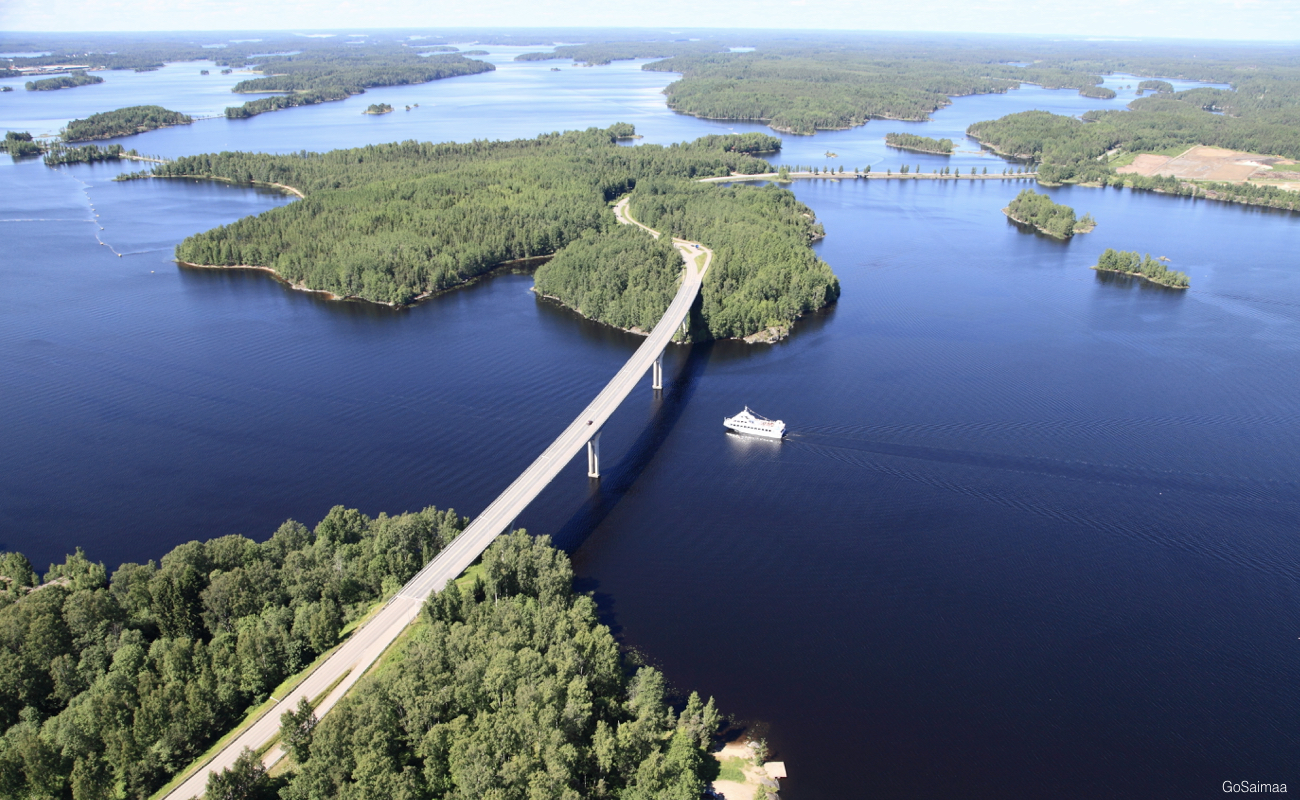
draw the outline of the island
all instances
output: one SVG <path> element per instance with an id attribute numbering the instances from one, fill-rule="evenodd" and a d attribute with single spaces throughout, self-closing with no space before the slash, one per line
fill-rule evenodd
<path id="1" fill-rule="evenodd" d="M 1101 86 L 1089 86 L 1080 88 L 1079 93 L 1081 96 L 1098 99 L 1113 99 L 1118 95 L 1114 90 Z"/>
<path id="2" fill-rule="evenodd" d="M 1173 85 L 1167 81 L 1154 79 L 1140 81 L 1137 88 L 1139 92 L 1152 91 L 1151 92 L 1172 94 L 1175 91 Z"/>
<path id="3" fill-rule="evenodd" d="M 98 76 L 90 75 L 84 71 L 74 71 L 67 75 L 26 82 L 25 87 L 28 91 L 49 91 L 103 83 L 104 79 Z"/>
<path id="4" fill-rule="evenodd" d="M 389 113 L 393 111 L 393 107 L 389 104 L 383 103 L 372 104 L 364 111 L 361 113 L 371 115 L 379 115 Z M 406 110 L 409 110 L 409 105 Z"/>
<path id="5" fill-rule="evenodd" d="M 621 124 L 513 141 L 434 144 L 407 142 L 312 154 L 223 153 L 186 157 L 153 168 L 154 177 L 210 178 L 290 187 L 305 199 L 187 238 L 175 248 L 180 263 L 219 268 L 261 268 L 299 289 L 396 306 L 407 305 L 476 279 L 501 266 L 529 264 L 554 256 L 555 263 L 537 271 L 538 291 L 589 317 L 618 327 L 648 330 L 675 294 L 680 263 L 672 269 L 647 234 L 636 240 L 614 218 L 608 204 L 631 192 L 631 210 L 636 220 L 673 236 L 702 242 L 715 252 L 691 338 L 741 338 L 771 330 L 784 335 L 800 316 L 837 300 L 840 282 L 809 245 L 824 234 L 810 210 L 783 188 L 700 184 L 698 178 L 769 172 L 773 167 L 749 153 L 778 149 L 780 141 L 764 134 L 714 135 L 674 146 L 619 147 L 619 138 L 635 133 L 631 125 Z M 637 287 L 623 298 L 621 287 Z"/>
<path id="6" fill-rule="evenodd" d="M 13 87 L 6 85 L 4 86 L 0 86 L 0 92 L 13 92 Z"/>
<path id="7" fill-rule="evenodd" d="M 884 137 L 887 145 L 894 148 L 926 153 L 945 155 L 951 155 L 954 145 L 953 140 L 946 138 L 938 139 L 905 133 L 889 133 Z"/>
<path id="8" fill-rule="evenodd" d="M 34 140 L 30 132 L 7 131 L 3 140 L 0 140 L 0 151 L 6 152 L 14 158 L 30 157 L 39 155 L 45 151 L 44 147 Z"/>
<path id="9" fill-rule="evenodd" d="M 1066 239 L 1076 233 L 1076 216 L 1073 208 L 1053 202 L 1046 194 L 1040 194 L 1031 189 L 1026 189 L 1021 191 L 1009 205 L 1003 209 L 1003 213 L 1013 221 L 1034 228 L 1047 235 L 1057 238 Z M 1089 214 L 1086 218 L 1094 225 Z"/>
<path id="10" fill-rule="evenodd" d="M 1189 289 L 1189 277 L 1185 272 L 1169 270 L 1160 259 L 1154 258 L 1148 253 L 1144 258 L 1136 251 L 1117 251 L 1108 247 L 1100 256 L 1098 262 L 1092 269 L 1102 272 L 1118 273 L 1140 278 L 1152 283 L 1175 289 Z"/>
<path id="11" fill-rule="evenodd" d="M 93 144 L 79 147 L 69 147 L 57 144 L 48 149 L 44 158 L 44 163 L 51 167 L 64 164 L 79 163 L 93 163 L 103 161 L 118 160 L 127 155 L 127 151 L 119 144 L 113 144 L 103 148 Z"/>
<path id="12" fill-rule="evenodd" d="M 113 111 L 94 114 L 85 119 L 72 120 L 64 130 L 63 137 L 66 142 L 77 142 L 120 137 L 176 125 L 191 124 L 194 120 L 190 116 L 154 105 L 143 105 L 123 108 Z"/>

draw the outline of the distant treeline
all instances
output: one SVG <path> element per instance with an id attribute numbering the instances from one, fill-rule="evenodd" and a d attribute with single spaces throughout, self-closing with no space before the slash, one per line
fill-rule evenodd
<path id="1" fill-rule="evenodd" d="M 1160 260 L 1152 258 L 1149 253 L 1143 258 L 1138 252 L 1120 251 L 1108 248 L 1102 254 L 1097 265 L 1092 268 L 1099 271 L 1115 272 L 1141 277 L 1151 282 L 1174 288 L 1188 288 L 1189 278 L 1185 272 L 1168 270 Z"/>
<path id="2" fill-rule="evenodd" d="M 650 197 L 646 180 L 661 199 L 678 192 L 698 216 L 681 224 L 719 254 L 705 284 L 705 336 L 749 335 L 769 327 L 789 327 L 800 313 L 835 299 L 839 284 L 807 246 L 814 227 L 792 195 L 774 190 L 728 189 L 691 183 L 693 178 L 767 172 L 771 165 L 740 151 L 772 149 L 778 141 L 763 135 L 713 136 L 674 146 L 618 147 L 617 140 L 633 130 L 620 124 L 611 129 L 546 135 L 530 140 L 433 145 L 410 142 L 312 154 L 284 155 L 229 153 L 183 158 L 154 168 L 155 175 L 207 177 L 289 185 L 306 193 L 306 199 L 188 238 L 176 248 L 180 261 L 216 265 L 258 265 L 270 267 L 290 282 L 336 294 L 398 304 L 463 283 L 509 260 L 557 254 L 589 232 L 604 234 L 617 229 L 606 204 L 636 187 L 638 204 Z M 626 328 L 662 314 L 675 290 L 675 270 L 670 281 L 655 271 L 654 287 L 620 303 L 594 305 L 591 299 L 627 279 L 611 261 L 604 274 L 575 277 L 574 273 L 629 242 L 621 230 L 610 243 L 590 240 L 546 274 L 542 290 L 604 321 Z"/>
<path id="3" fill-rule="evenodd" d="M 74 142 L 110 138 L 129 135 L 174 125 L 191 124 L 193 117 L 154 105 L 125 107 L 114 111 L 94 114 L 84 120 L 80 119 L 71 121 L 63 132 L 65 141 Z"/>
<path id="4" fill-rule="evenodd" d="M 1053 202 L 1047 195 L 1038 193 L 1031 189 L 1026 189 L 1021 191 L 1006 209 L 1006 213 L 1014 220 L 1034 227 L 1046 234 L 1063 239 L 1073 235 L 1076 222 L 1075 212 L 1071 207 Z"/>
<path id="5" fill-rule="evenodd" d="M 950 138 L 937 139 L 906 133 L 888 133 L 885 137 L 886 144 L 892 147 L 922 152 L 948 155 L 952 153 L 954 144 Z"/>
<path id="6" fill-rule="evenodd" d="M 346 98 L 374 87 L 413 84 L 495 70 L 494 65 L 455 54 L 424 57 L 408 50 L 373 51 L 359 48 L 340 48 L 333 51 L 315 51 L 298 55 L 264 58 L 256 69 L 269 77 L 240 81 L 231 89 L 238 93 L 267 92 L 288 92 L 293 94 L 247 102 L 242 107 L 227 107 L 225 114 L 231 118 L 243 118 L 267 111 Z"/>
<path id="7" fill-rule="evenodd" d="M 556 46 L 553 52 L 535 52 L 521 54 L 515 57 L 515 61 L 539 61 L 563 59 L 594 65 L 606 65 L 615 60 L 627 60 L 649 58 L 667 58 L 680 55 L 692 55 L 709 53 L 726 52 L 727 48 L 717 41 L 703 42 L 677 41 L 659 41 L 655 42 L 622 42 Z"/>
<path id="8" fill-rule="evenodd" d="M 359 619 L 375 601 L 396 591 L 463 529 L 466 520 L 447 510 L 371 518 L 337 506 L 312 530 L 289 520 L 264 543 L 235 535 L 180 545 L 156 562 L 123 564 L 111 574 L 79 551 L 38 579 L 28 560 L 16 553 L 0 553 L 0 796 L 11 798 L 147 798 L 283 682 L 337 643 L 344 626 Z"/>
<path id="9" fill-rule="evenodd" d="M 74 71 L 67 75 L 25 82 L 25 88 L 29 91 L 47 91 L 103 83 L 104 79 L 98 76 L 90 75 L 83 71 Z"/>

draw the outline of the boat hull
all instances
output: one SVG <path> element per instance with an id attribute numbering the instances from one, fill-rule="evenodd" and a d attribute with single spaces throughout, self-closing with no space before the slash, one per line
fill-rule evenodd
<path id="1" fill-rule="evenodd" d="M 724 427 L 729 431 L 740 435 L 777 440 L 784 438 L 784 429 L 776 431 L 765 431 L 748 429 L 732 425 L 728 421 L 724 421 Z"/>

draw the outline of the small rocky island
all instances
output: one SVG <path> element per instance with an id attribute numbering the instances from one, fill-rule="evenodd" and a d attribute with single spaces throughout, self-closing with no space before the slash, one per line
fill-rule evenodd
<path id="1" fill-rule="evenodd" d="M 885 138 L 886 144 L 891 147 L 925 153 L 944 155 L 949 155 L 953 152 L 954 144 L 952 140 L 947 138 L 938 139 L 905 133 L 888 133 Z"/>
<path id="2" fill-rule="evenodd" d="M 1055 203 L 1045 194 L 1040 194 L 1031 189 L 1025 189 L 1002 211 L 1007 217 L 1020 224 L 1032 227 L 1047 235 L 1063 239 L 1067 239 L 1077 233 L 1091 232 L 1097 224 L 1090 214 L 1086 214 L 1082 219 L 1076 219 L 1073 207 Z"/>
<path id="3" fill-rule="evenodd" d="M 393 111 L 393 108 L 390 104 L 383 103 L 371 104 L 362 114 L 377 115 L 389 113 Z"/>
<path id="4" fill-rule="evenodd" d="M 1163 262 L 1168 260 L 1163 257 L 1153 258 L 1149 253 L 1143 257 L 1135 251 L 1117 251 L 1108 247 L 1101 255 L 1097 264 L 1091 268 L 1100 272 L 1110 272 L 1134 276 L 1162 286 L 1177 289 L 1189 288 L 1189 276 L 1183 272 L 1168 269 Z"/>

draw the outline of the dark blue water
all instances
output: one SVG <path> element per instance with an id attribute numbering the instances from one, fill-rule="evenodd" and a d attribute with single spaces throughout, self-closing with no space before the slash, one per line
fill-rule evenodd
<path id="1" fill-rule="evenodd" d="M 594 591 L 622 639 L 664 668 L 677 687 L 715 694 L 724 710 L 761 725 L 790 771 L 785 797 L 1176 797 L 1220 793 L 1223 780 L 1297 783 L 1300 544 L 1296 540 L 1300 464 L 1300 279 L 1292 254 L 1300 217 L 1120 190 L 1058 189 L 1052 195 L 1099 219 L 1097 231 L 1064 244 L 1012 226 L 998 210 L 1026 183 L 798 182 L 794 187 L 828 229 L 817 249 L 842 278 L 843 298 L 775 347 L 724 342 L 669 350 L 665 393 L 634 393 L 605 429 L 605 478 L 592 484 L 575 460 L 519 522 L 572 548 L 583 588 Z M 118 166 L 47 167 L 0 163 L 0 410 L 0 547 L 23 550 L 41 567 L 79 545 L 107 563 L 155 558 L 184 540 L 238 532 L 264 538 L 287 516 L 313 523 L 337 502 L 374 514 L 438 505 L 476 514 L 586 404 L 640 342 L 532 297 L 530 276 L 506 274 L 402 312 L 323 300 L 284 288 L 264 274 L 180 270 L 169 259 L 180 237 L 287 201 L 280 195 L 217 184 L 170 181 L 111 183 Z M 674 141 L 734 127 L 671 115 L 656 92 L 673 77 L 622 66 L 551 72 L 545 62 L 241 121 L 214 120 L 125 140 L 145 152 L 321 149 L 397 138 L 472 139 L 632 120 L 650 141 Z M 1028 87 L 1004 96 L 962 98 L 916 130 L 950 137 L 973 121 L 1036 106 L 1075 113 L 1107 103 Z M 1191 274 L 1193 290 L 1180 293 L 1098 275 L 1087 268 L 1105 246 L 1150 251 Z M 785 163 L 808 163 L 828 149 L 847 159 L 892 158 L 879 139 L 902 124 L 875 123 L 850 131 L 786 138 Z M 746 404 L 791 426 L 783 444 L 724 435 L 720 419 Z M 366 103 L 397 101 L 429 92 L 418 111 L 363 118 Z M 190 110 L 149 80 L 139 100 Z M 1001 170 L 1001 162 L 973 151 L 958 158 Z"/>

